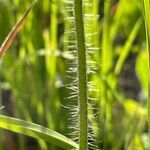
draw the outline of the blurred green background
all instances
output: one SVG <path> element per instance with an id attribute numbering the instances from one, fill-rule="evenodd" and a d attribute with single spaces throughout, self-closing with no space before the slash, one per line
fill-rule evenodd
<path id="1" fill-rule="evenodd" d="M 94 87 L 100 91 L 96 94 L 91 95 L 97 99 L 96 103 L 99 109 L 99 119 L 97 123 L 101 131 L 96 134 L 98 141 L 102 141 L 103 144 L 98 144 L 106 150 L 114 149 L 115 150 L 142 150 L 147 149 L 147 113 L 148 79 L 148 54 L 146 50 L 145 30 L 141 0 L 85 0 L 85 3 L 93 3 L 92 8 L 89 4 L 85 6 L 87 12 L 99 16 L 93 23 L 92 31 L 86 30 L 86 33 L 97 32 L 94 38 L 96 47 L 94 57 L 90 58 L 97 63 L 97 70 L 91 80 L 96 81 L 98 86 Z M 30 13 L 24 27 L 18 35 L 6 56 L 0 66 L 0 103 L 5 106 L 1 113 L 19 118 L 42 125 L 68 136 L 69 131 L 68 127 L 69 121 L 69 115 L 67 109 L 63 106 L 67 106 L 68 101 L 66 100 L 69 95 L 69 91 L 65 86 L 69 81 L 66 74 L 69 64 L 69 58 L 66 52 L 69 49 L 63 40 L 71 38 L 64 32 L 69 32 L 70 27 L 65 17 L 71 15 L 64 10 L 68 9 L 63 0 L 39 0 Z M 32 2 L 31 0 L 0 0 L 0 44 L 3 41 L 11 29 L 21 17 L 27 8 Z M 36 140 L 28 137 L 15 134 L 4 130 L 0 130 L 0 150 L 22 150 L 45 149 L 54 150 L 60 148 L 40 140 Z M 88 26 L 89 22 L 84 23 Z"/>

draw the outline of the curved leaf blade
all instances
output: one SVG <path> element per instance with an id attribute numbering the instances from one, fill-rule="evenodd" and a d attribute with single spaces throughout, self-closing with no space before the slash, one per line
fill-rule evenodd
<path id="1" fill-rule="evenodd" d="M 30 11 L 34 5 L 37 1 L 38 0 L 35 0 L 29 7 L 23 16 L 19 21 L 13 28 L 3 42 L 0 48 L 0 61 L 5 54 L 11 45 L 15 38 L 17 34 L 24 25 L 25 22 Z"/>
<path id="2" fill-rule="evenodd" d="M 77 149 L 79 145 L 70 139 L 57 132 L 42 126 L 34 123 L 29 122 L 19 119 L 2 115 L 0 115 L 0 128 L 6 129 L 11 131 L 25 135 L 39 139 L 42 139 L 46 141 L 66 149 L 73 149 L 71 148 Z"/>

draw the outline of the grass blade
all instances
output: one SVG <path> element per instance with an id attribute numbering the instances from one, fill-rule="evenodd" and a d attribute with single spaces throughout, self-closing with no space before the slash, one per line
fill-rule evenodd
<path id="1" fill-rule="evenodd" d="M 37 1 L 37 0 L 33 2 L 29 7 L 23 16 L 19 21 L 13 28 L 6 38 L 2 44 L 0 48 L 0 61 L 2 58 L 5 54 L 11 45 L 15 38 L 17 34 L 23 26 L 30 11 L 34 5 Z"/>
<path id="2" fill-rule="evenodd" d="M 18 119 L 10 117 L 4 116 L 5 115 L 0 115 L 0 128 L 6 129 L 11 131 L 25 135 L 27 135 L 38 139 L 42 139 L 46 141 L 50 142 L 56 145 L 66 149 L 77 148 L 78 148 L 78 144 L 77 144 L 68 138 L 60 134 L 59 133 L 42 126 L 41 126 L 37 124 L 32 123 Z"/>
<path id="3" fill-rule="evenodd" d="M 146 36 L 147 47 L 149 59 L 150 59 L 150 16 L 149 18 L 150 10 L 150 1 L 148 0 L 144 0 L 142 1 L 143 3 L 144 9 L 143 7 L 145 20 Z M 148 67 L 149 71 L 148 76 L 149 76 L 148 85 L 148 100 L 147 104 L 148 112 L 148 147 L 150 147 L 150 60 L 149 63 L 149 69 Z"/>
<path id="4" fill-rule="evenodd" d="M 133 43 L 140 28 L 142 20 L 141 22 L 141 19 L 138 19 L 129 36 L 123 48 L 122 52 L 121 52 L 118 60 L 115 67 L 115 73 L 118 74 L 119 74 L 124 63 L 124 62 L 129 54 L 131 47 Z"/>

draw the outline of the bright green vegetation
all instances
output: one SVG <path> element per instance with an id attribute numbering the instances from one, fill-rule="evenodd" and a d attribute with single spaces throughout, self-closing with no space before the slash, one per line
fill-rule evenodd
<path id="1" fill-rule="evenodd" d="M 19 133 L 33 137 L 37 138 L 38 139 L 42 139 L 48 142 L 50 142 L 54 144 L 58 145 L 66 149 L 77 148 L 78 148 L 78 144 L 77 144 L 74 142 L 58 133 L 46 128 L 45 128 L 42 126 L 31 123 L 17 119 L 9 117 L 3 116 L 1 114 L 0 118 L 1 120 L 0 127 L 13 131 L 17 133 Z"/>
<path id="2" fill-rule="evenodd" d="M 145 22 L 146 38 L 147 48 L 148 54 L 148 58 L 150 58 L 150 16 L 149 18 L 150 10 L 150 1 L 148 1 L 144 0 L 143 2 L 143 6 L 144 16 Z M 148 114 L 148 144 L 149 142 L 148 147 L 150 147 L 150 60 L 148 63 L 148 100 L 147 104 Z"/>
<path id="3" fill-rule="evenodd" d="M 149 50 L 150 46 L 150 0 L 117 0 L 44 0 L 42 1 L 38 0 L 28 15 L 24 26 L 17 36 L 0 65 L 0 146 L 0 150 L 16 147 L 20 150 L 27 150 L 32 146 L 33 149 L 51 150 L 72 149 L 76 149 L 85 150 L 89 149 L 120 150 L 144 150 L 149 149 L 150 137 L 150 103 L 150 81 L 149 60 L 150 54 Z M 31 0 L 0 0 L 0 45 L 12 28 L 20 19 L 32 2 Z"/>

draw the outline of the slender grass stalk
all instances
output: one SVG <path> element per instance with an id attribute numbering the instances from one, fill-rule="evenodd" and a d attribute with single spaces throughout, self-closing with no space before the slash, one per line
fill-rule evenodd
<path id="1" fill-rule="evenodd" d="M 88 119 L 87 114 L 88 116 L 87 107 L 87 87 L 86 62 L 86 52 L 85 43 L 84 28 L 83 21 L 82 4 L 82 0 L 76 0 L 74 1 L 75 19 L 76 30 L 77 44 L 77 50 L 78 68 L 78 77 L 79 95 L 79 122 L 80 126 L 79 141 L 79 150 L 87 150 L 88 148 Z"/>
<path id="2" fill-rule="evenodd" d="M 105 0 L 104 3 L 104 17 L 103 26 L 102 43 L 102 52 L 101 57 L 102 63 L 101 61 L 102 67 L 100 76 L 106 76 L 106 74 L 109 75 L 109 73 L 108 73 L 112 67 L 113 62 L 113 58 L 112 43 L 110 39 L 110 33 L 111 21 L 110 23 L 111 17 L 111 9 L 112 0 Z M 102 128 L 102 132 L 100 136 L 101 136 L 100 138 L 103 144 L 101 146 L 102 150 L 105 146 L 105 134 L 106 136 L 105 132 L 108 131 L 109 131 L 109 136 L 111 135 L 110 133 L 112 116 L 111 115 L 111 110 L 112 112 L 111 106 L 111 102 L 108 97 L 108 93 L 107 88 L 105 85 L 106 84 L 101 83 L 101 95 L 100 108 L 101 110 L 100 117 Z"/>
<path id="3" fill-rule="evenodd" d="M 144 10 L 145 23 L 146 33 L 146 37 L 147 47 L 149 58 L 150 59 L 150 16 L 149 18 L 150 10 L 150 1 L 148 0 L 143 0 L 143 4 L 144 8 L 143 10 Z M 149 70 L 148 77 L 149 75 L 148 86 L 148 100 L 147 104 L 148 114 L 148 146 L 150 150 L 150 62 L 149 60 L 148 66 L 149 64 Z"/>
<path id="4" fill-rule="evenodd" d="M 140 20 L 142 19 L 138 19 L 133 28 L 124 46 L 117 62 L 115 67 L 115 71 L 113 71 L 117 74 L 119 74 L 126 59 L 130 52 L 131 46 L 132 46 L 138 32 L 141 26 L 142 21 Z"/>
<path id="5" fill-rule="evenodd" d="M 113 57 L 112 44 L 110 40 L 110 18 L 111 20 L 110 15 L 110 9 L 112 1 L 113 0 L 106 0 L 104 3 L 104 15 L 103 30 L 102 48 L 102 73 L 105 73 L 103 74 L 107 73 L 112 66 Z"/>

